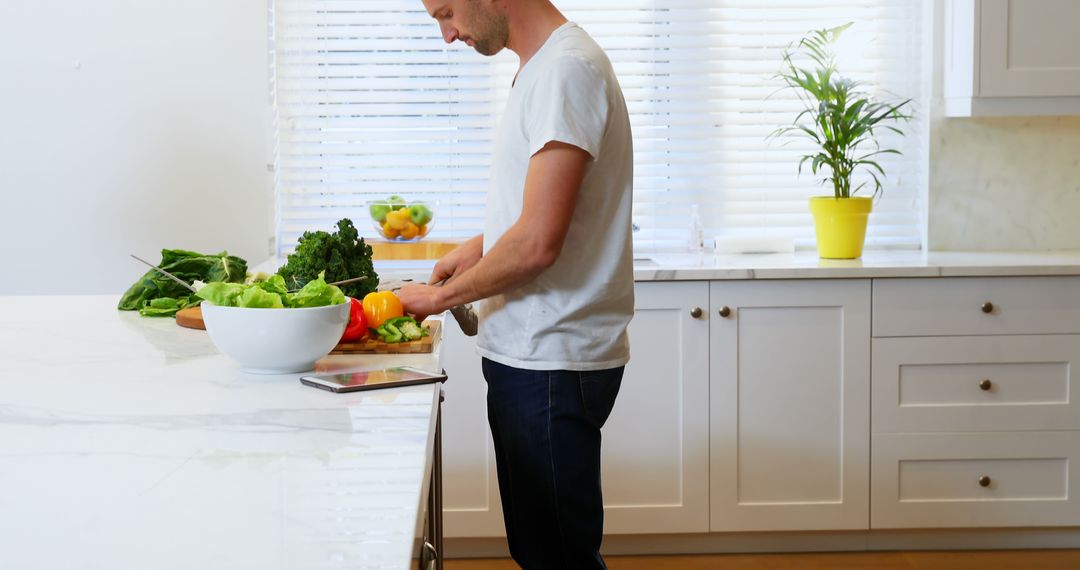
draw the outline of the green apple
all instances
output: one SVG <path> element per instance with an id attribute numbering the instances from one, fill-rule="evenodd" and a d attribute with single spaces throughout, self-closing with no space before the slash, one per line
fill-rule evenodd
<path id="1" fill-rule="evenodd" d="M 419 226 L 426 224 L 432 220 L 432 211 L 424 205 L 420 204 L 417 204 L 409 207 L 409 212 L 411 220 L 413 223 Z"/>
<path id="2" fill-rule="evenodd" d="M 370 205 L 369 210 L 372 219 L 380 223 L 380 224 L 385 223 L 387 214 L 391 211 L 391 205 L 384 203 L 376 203 Z"/>
<path id="3" fill-rule="evenodd" d="M 391 195 L 386 202 L 390 204 L 391 210 L 395 211 L 406 207 L 406 202 L 402 196 L 398 195 Z"/>

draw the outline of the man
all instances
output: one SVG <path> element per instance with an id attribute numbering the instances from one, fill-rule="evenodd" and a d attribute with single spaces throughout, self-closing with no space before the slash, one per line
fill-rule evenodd
<path id="1" fill-rule="evenodd" d="M 600 475 L 600 430 L 612 408 L 629 355 L 626 328 L 634 312 L 631 222 L 633 158 L 630 124 L 622 93 L 607 56 L 582 29 L 568 21 L 549 0 L 422 0 L 430 15 L 438 20 L 445 42 L 461 41 L 487 56 L 508 48 L 520 57 L 520 65 L 495 139 L 484 231 L 437 262 L 428 283 L 447 280 L 443 286 L 409 285 L 399 292 L 406 310 L 420 317 L 441 312 L 452 306 L 480 300 L 478 347 L 488 388 L 488 417 L 495 447 L 501 499 L 511 555 L 522 568 L 559 570 L 607 568 L 599 552 L 604 528 Z"/>

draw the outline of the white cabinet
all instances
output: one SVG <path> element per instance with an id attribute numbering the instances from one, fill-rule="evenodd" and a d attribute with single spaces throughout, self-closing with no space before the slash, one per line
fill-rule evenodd
<path id="1" fill-rule="evenodd" d="M 980 278 L 974 277 L 877 279 L 874 284 L 874 311 L 873 334 L 877 337 L 968 335 L 1080 334 L 1080 276 L 1053 276 L 1049 277 L 1010 277 Z"/>
<path id="2" fill-rule="evenodd" d="M 1080 360 L 1080 334 L 1080 311 L 1080 281 L 1075 277 L 1045 277 L 934 278 L 874 280 L 872 371 L 873 406 L 871 528 L 1058 526 L 1080 524 L 1080 498 L 1072 493 L 1080 482 L 1075 466 L 1080 449 L 1080 406 L 1076 401 L 1072 372 Z"/>
<path id="3" fill-rule="evenodd" d="M 1073 0 L 948 0 L 944 8 L 944 90 L 947 116 L 1080 114 L 1080 35 L 1076 31 L 1080 17 L 1080 3 Z"/>
<path id="4" fill-rule="evenodd" d="M 872 406 L 873 430 L 877 433 L 910 433 L 963 431 L 1080 430 L 1080 400 L 1071 396 L 1078 392 L 1073 371 L 1080 371 L 1080 335 L 995 335 L 989 336 L 878 338 L 873 339 Z"/>
<path id="5" fill-rule="evenodd" d="M 606 534 L 704 533 L 708 528 L 708 282 L 653 282 L 636 284 L 636 312 L 629 328 L 631 356 L 613 412 L 603 430 L 602 465 Z M 473 339 L 464 336 L 450 318 L 440 351 L 448 377 L 443 415 L 445 524 L 447 537 L 495 537 L 504 535 L 494 458 L 486 414 L 486 389 Z M 701 317 L 691 315 L 695 308 L 701 309 Z"/>
<path id="6" fill-rule="evenodd" d="M 708 530 L 709 419 L 708 415 L 709 339 L 708 282 L 643 282 L 635 284 L 636 310 L 630 326 L 631 360 L 627 367 L 613 412 L 603 430 L 603 472 L 606 534 L 704 533 Z"/>
<path id="7" fill-rule="evenodd" d="M 1037 526 L 1080 525 L 1080 499 L 1072 493 L 1080 483 L 1080 472 L 1073 467 L 1080 458 L 1080 437 L 1069 431 L 1040 432 L 947 433 L 935 434 L 874 434 L 873 439 L 873 464 L 872 527 L 880 529 L 913 528 Z"/>
<path id="8" fill-rule="evenodd" d="M 1080 499 L 1070 491 L 1080 487 L 1080 470 L 1069 468 L 1080 461 L 1080 413 L 1072 372 L 1080 368 L 1080 276 L 994 277 L 637 282 L 636 313 L 630 327 L 631 357 L 615 407 L 605 427 L 602 462 L 607 533 L 636 535 L 954 527 L 1080 525 Z M 444 472 L 447 537 L 496 537 L 504 535 L 495 468 L 485 410 L 486 388 L 473 342 L 449 321 L 440 351 L 449 377 L 444 408 Z"/>
<path id="9" fill-rule="evenodd" d="M 475 338 L 465 336 L 453 318 L 447 315 L 440 350 L 443 369 L 447 371 L 448 379 L 444 386 L 445 399 L 442 420 L 444 507 L 444 536 L 449 537 L 493 537 L 505 535 L 499 495 L 493 446 L 487 420 L 486 403 L 487 386 L 481 371 L 481 358 L 475 351 Z"/>
<path id="10" fill-rule="evenodd" d="M 808 281 L 746 281 L 714 282 L 711 286 L 711 390 L 710 395 L 711 531 L 865 529 L 869 526 L 870 286 L 869 280 L 812 280 Z"/>

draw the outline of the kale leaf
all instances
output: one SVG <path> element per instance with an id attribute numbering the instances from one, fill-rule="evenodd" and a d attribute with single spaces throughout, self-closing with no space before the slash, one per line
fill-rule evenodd
<path id="1" fill-rule="evenodd" d="M 337 222 L 337 231 L 332 234 L 324 231 L 305 232 L 300 238 L 295 252 L 288 256 L 286 264 L 276 273 L 284 278 L 288 289 L 293 290 L 301 288 L 309 282 L 319 277 L 320 272 L 324 272 L 325 282 L 334 282 L 363 277 L 368 279 L 340 286 L 343 294 L 360 300 L 368 293 L 375 291 L 378 285 L 378 276 L 373 267 L 371 248 L 359 235 L 351 220 L 346 218 Z"/>

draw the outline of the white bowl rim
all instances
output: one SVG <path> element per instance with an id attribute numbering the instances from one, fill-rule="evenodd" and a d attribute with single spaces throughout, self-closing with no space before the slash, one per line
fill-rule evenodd
<path id="1" fill-rule="evenodd" d="M 284 307 L 280 308 L 270 307 L 242 307 L 217 305 L 207 300 L 203 300 L 202 303 L 213 307 L 217 309 L 232 310 L 264 310 L 271 309 L 279 311 L 286 310 L 291 312 L 296 311 L 319 310 L 324 310 L 349 304 L 352 297 L 346 296 L 346 302 L 314 307 Z"/>

